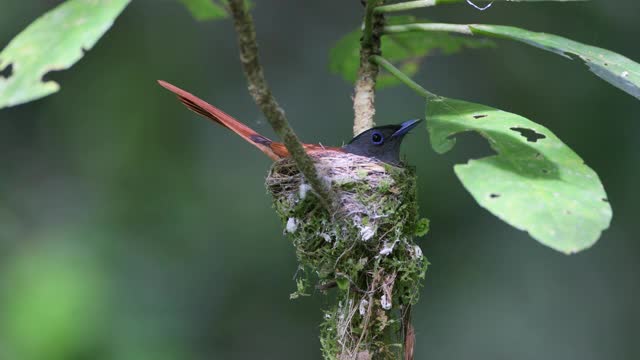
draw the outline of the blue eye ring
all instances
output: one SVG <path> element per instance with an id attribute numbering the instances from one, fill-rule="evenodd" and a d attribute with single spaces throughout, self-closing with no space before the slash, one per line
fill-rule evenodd
<path id="1" fill-rule="evenodd" d="M 384 141 L 384 137 L 380 132 L 376 131 L 374 131 L 371 136 L 371 140 L 373 144 L 377 145 L 381 145 Z"/>

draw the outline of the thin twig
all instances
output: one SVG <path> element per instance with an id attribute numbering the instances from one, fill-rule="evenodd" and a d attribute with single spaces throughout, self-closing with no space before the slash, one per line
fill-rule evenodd
<path id="1" fill-rule="evenodd" d="M 333 191 L 321 178 L 312 160 L 306 153 L 298 138 L 286 119 L 283 109 L 277 103 L 268 86 L 264 76 L 263 69 L 259 61 L 255 29 L 253 20 L 247 9 L 245 0 L 228 0 L 238 38 L 240 57 L 249 85 L 249 91 L 256 103 L 264 114 L 275 132 L 282 140 L 298 168 L 312 188 L 325 208 L 334 213 L 336 209 L 335 197 Z"/>
<path id="2" fill-rule="evenodd" d="M 384 13 L 374 13 L 375 8 L 384 2 L 381 0 L 367 0 L 365 7 L 364 28 L 361 40 L 360 59 L 360 67 L 358 73 L 358 77 L 355 85 L 354 104 L 354 125 L 353 130 L 356 135 L 374 126 L 374 120 L 375 108 L 374 104 L 376 79 L 379 71 L 378 65 L 370 61 L 371 56 L 380 54 L 380 38 L 384 24 Z"/>
<path id="3" fill-rule="evenodd" d="M 387 13 L 394 12 L 411 10 L 426 7 L 435 6 L 437 2 L 436 0 L 419 0 L 415 1 L 411 1 L 393 4 L 376 7 L 374 11 L 377 13 Z"/>
<path id="4" fill-rule="evenodd" d="M 371 61 L 372 61 L 381 66 L 386 70 L 397 78 L 407 86 L 413 90 L 420 95 L 428 99 L 433 99 L 438 97 L 438 96 L 430 92 L 414 81 L 387 60 L 380 56 L 376 56 L 371 57 Z"/>
<path id="5" fill-rule="evenodd" d="M 432 31 L 439 32 L 449 32 L 458 33 L 466 35 L 474 35 L 470 25 L 458 24 L 436 23 L 412 23 L 414 24 L 394 25 L 384 27 L 383 32 L 385 34 L 392 34 L 412 32 L 428 32 Z"/>
<path id="6" fill-rule="evenodd" d="M 318 284 L 315 287 L 316 290 L 322 291 L 326 291 L 330 289 L 336 288 L 338 285 L 337 281 L 329 281 L 329 282 Z M 350 290 L 352 290 L 356 292 L 361 294 L 365 294 L 367 292 L 366 291 L 359 288 L 354 282 L 349 279 L 350 283 L 351 283 L 350 288 Z"/>

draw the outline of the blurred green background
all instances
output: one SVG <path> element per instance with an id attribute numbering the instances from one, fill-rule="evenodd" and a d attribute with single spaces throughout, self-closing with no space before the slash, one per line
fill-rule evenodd
<path id="1" fill-rule="evenodd" d="M 170 0 L 134 0 L 107 35 L 73 69 L 48 75 L 62 84 L 61 92 L 31 104 L 0 110 L 0 360 L 155 359 L 319 359 L 318 325 L 327 300 L 318 295 L 290 302 L 288 296 L 295 288 L 296 261 L 263 186 L 270 161 L 238 137 L 188 112 L 154 81 L 162 78 L 196 93 L 268 136 L 274 136 L 246 90 L 230 21 L 196 23 L 178 1 Z M 491 153 L 479 136 L 463 135 L 452 153 L 440 157 L 430 149 L 424 128 L 405 141 L 404 153 L 419 171 L 421 214 L 432 219 L 432 231 L 419 242 L 431 262 L 420 303 L 414 311 L 417 336 L 416 359 L 639 359 L 640 236 L 638 184 L 640 180 L 640 102 L 589 73 L 583 64 L 515 43 L 500 40 L 498 48 L 470 51 L 451 57 L 431 56 L 416 79 L 430 90 L 446 96 L 479 102 L 521 114 L 550 128 L 600 174 L 614 210 L 613 224 L 593 249 L 568 257 L 550 250 L 481 209 L 455 178 L 451 165 Z M 359 0 L 302 1 L 290 0 L 257 0 L 254 11 L 264 66 L 272 88 L 302 140 L 338 145 L 351 138 L 351 85 L 327 71 L 328 51 L 341 36 L 359 26 L 362 10 Z M 554 33 L 610 49 L 640 62 L 640 3 L 635 0 L 597 1 L 586 3 L 498 3 L 482 13 L 465 4 L 428 9 L 416 14 L 442 22 L 509 24 Z M 425 106 L 420 98 L 401 86 L 377 93 L 377 123 L 393 123 L 422 116 Z M 39 15 L 61 1 L 7 1 L 0 4 L 0 48 Z"/>

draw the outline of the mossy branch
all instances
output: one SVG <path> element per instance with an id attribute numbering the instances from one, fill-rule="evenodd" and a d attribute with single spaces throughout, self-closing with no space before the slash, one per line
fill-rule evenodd
<path id="1" fill-rule="evenodd" d="M 415 340 L 410 322 L 410 306 L 416 303 L 428 263 L 413 240 L 418 222 L 414 171 L 410 168 L 397 168 L 370 158 L 339 152 L 326 152 L 314 159 L 326 173 L 320 178 L 314 163 L 305 152 L 268 87 L 259 61 L 254 24 L 243 0 L 228 0 L 238 36 L 241 61 L 249 83 L 249 91 L 291 154 L 291 159 L 274 163 L 267 181 L 268 190 L 274 195 L 276 211 L 287 225 L 287 234 L 292 238 L 303 275 L 297 282 L 297 290 L 292 296 L 305 295 L 312 276 L 317 278 L 321 292 L 336 287 L 337 304 L 326 310 L 321 330 L 321 345 L 325 358 L 343 360 L 399 359 L 405 351 L 405 359 L 411 359 Z M 360 67 L 354 95 L 354 134 L 373 127 L 375 86 L 380 64 L 375 60 L 380 53 L 380 40 L 384 26 L 383 13 L 375 13 L 375 8 L 383 4 L 384 0 L 366 0 L 363 35 L 361 40 Z M 305 192 L 301 191 L 304 181 L 310 185 L 330 212 L 316 211 L 317 203 L 305 201 Z M 345 212 L 334 218 L 337 201 Z M 336 184 L 333 190 L 328 189 L 325 178 Z"/>
<path id="2" fill-rule="evenodd" d="M 317 158 L 318 164 L 327 168 L 327 176 L 331 179 L 344 211 L 344 217 L 332 218 L 325 212 L 315 211 L 317 204 L 306 202 L 304 192 L 300 192 L 301 176 L 291 161 L 281 161 L 274 164 L 267 179 L 267 188 L 274 198 L 275 210 L 287 226 L 286 234 L 292 240 L 300 266 L 297 274 L 296 291 L 290 297 L 295 298 L 309 294 L 315 281 L 315 288 L 324 293 L 334 290 L 333 305 L 325 309 L 320 335 L 321 349 L 326 360 L 399 360 L 403 351 L 410 356 L 415 341 L 410 323 L 410 307 L 417 302 L 428 264 L 415 240 L 419 225 L 426 220 L 418 220 L 418 214 L 415 171 L 410 167 L 394 167 L 371 158 L 345 153 L 328 151 Z"/>
<path id="3" fill-rule="evenodd" d="M 323 182 L 312 160 L 306 153 L 298 138 L 286 119 L 285 113 L 276 101 L 267 84 L 258 56 L 258 48 L 253 20 L 247 8 L 245 0 L 229 0 L 229 5 L 238 37 L 241 62 L 249 84 L 249 91 L 256 103 L 264 114 L 275 132 L 282 140 L 299 170 L 303 175 L 326 209 L 333 213 L 336 209 L 335 195 L 328 185 Z"/>
<path id="4" fill-rule="evenodd" d="M 378 65 L 370 61 L 372 55 L 380 55 L 380 40 L 384 23 L 384 14 L 375 12 L 375 8 L 383 4 L 383 0 L 367 0 L 365 7 L 364 28 L 361 40 L 360 59 L 360 65 L 355 86 L 355 92 L 353 101 L 354 113 L 354 126 L 353 128 L 354 136 L 374 126 L 375 104 L 374 106 L 376 80 L 379 70 Z"/>

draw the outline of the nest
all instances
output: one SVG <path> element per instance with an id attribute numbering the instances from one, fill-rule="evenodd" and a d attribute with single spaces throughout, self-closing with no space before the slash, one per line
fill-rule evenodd
<path id="1" fill-rule="evenodd" d="M 309 295 L 313 288 L 326 293 L 331 288 L 337 289 L 337 303 L 325 312 L 325 318 L 321 328 L 321 345 L 326 359 L 351 359 L 365 352 L 372 358 L 398 358 L 407 324 L 409 307 L 417 301 L 419 289 L 428 263 L 413 240 L 415 236 L 425 234 L 429 225 L 426 219 L 418 220 L 416 198 L 416 186 L 414 169 L 406 167 L 395 167 L 371 158 L 331 151 L 313 157 L 319 172 L 334 190 L 339 200 L 339 212 L 330 215 L 320 204 L 291 159 L 285 159 L 275 162 L 266 181 L 267 188 L 274 198 L 274 206 L 295 248 L 300 270 L 297 279 L 297 291 L 292 294 L 292 298 Z"/>

